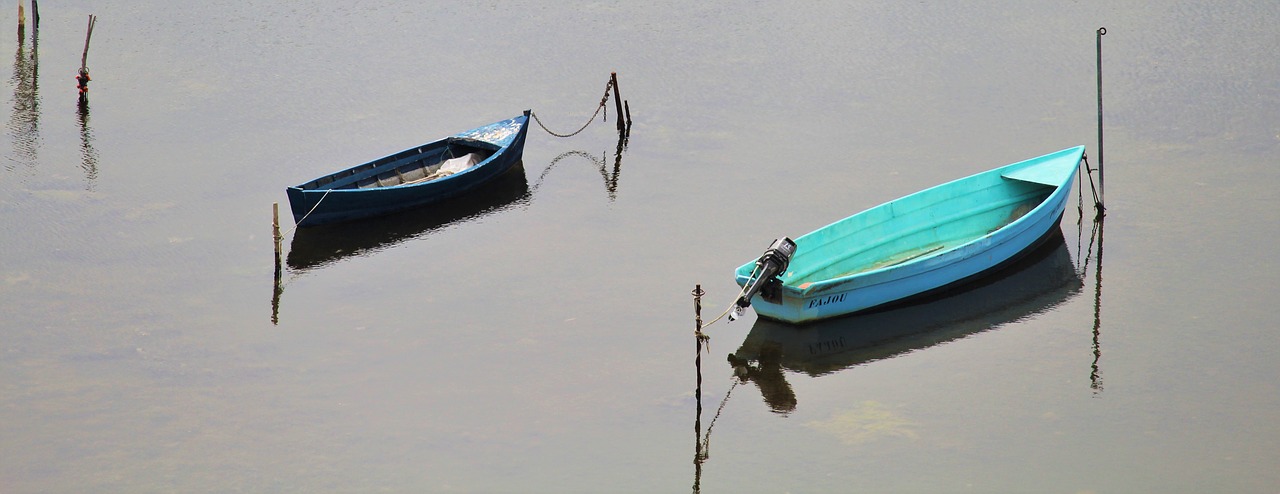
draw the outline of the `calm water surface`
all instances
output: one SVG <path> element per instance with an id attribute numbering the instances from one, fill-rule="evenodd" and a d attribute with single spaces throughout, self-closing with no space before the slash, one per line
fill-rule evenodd
<path id="1" fill-rule="evenodd" d="M 1280 366 L 1274 246 L 1280 241 L 1280 61 L 1280 4 L 1265 2 L 1090 3 L 1018 2 L 961 8 L 917 3 L 808 5 L 547 3 L 430 6 L 407 2 L 210 2 L 194 5 L 146 1 L 42 5 L 40 31 L 0 41 L 13 69 L 1 92 L 9 111 L 0 153 L 0 492 L 681 492 L 1273 492 L 1280 484 Z M 702 283 L 707 320 L 737 293 L 731 271 L 781 235 L 796 236 L 863 208 L 960 176 L 1082 143 L 1096 164 L 1095 28 L 1106 26 L 1106 225 L 1068 208 L 1060 240 L 996 281 L 925 307 L 796 331 L 746 318 L 708 327 L 709 347 L 696 366 L 691 289 Z M 620 156 L 612 119 L 567 140 L 531 128 L 523 166 L 491 190 L 493 197 L 359 227 L 289 232 L 281 291 L 274 287 L 270 211 L 289 184 L 531 109 L 561 133 L 586 122 L 614 70 L 635 124 Z M 74 86 L 88 14 L 98 15 L 88 60 L 93 78 L 89 107 L 78 110 Z"/>

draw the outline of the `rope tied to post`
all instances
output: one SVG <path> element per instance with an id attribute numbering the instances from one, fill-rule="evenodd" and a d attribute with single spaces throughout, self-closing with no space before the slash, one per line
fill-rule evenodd
<path id="1" fill-rule="evenodd" d="M 531 111 L 530 113 L 534 118 L 536 123 L 545 131 L 554 136 L 562 138 L 572 137 L 582 132 L 593 122 L 601 110 L 605 109 L 609 98 L 610 91 L 613 87 L 612 79 L 606 83 L 603 95 L 595 111 L 588 121 L 584 125 L 574 132 L 565 134 L 554 132 L 542 123 L 536 112 Z"/>
<path id="2" fill-rule="evenodd" d="M 295 222 L 293 226 L 280 237 L 286 236 L 296 230 L 301 224 L 304 221 L 315 211 L 323 200 L 334 190 L 334 188 L 330 188 L 325 191 L 308 212 Z"/>

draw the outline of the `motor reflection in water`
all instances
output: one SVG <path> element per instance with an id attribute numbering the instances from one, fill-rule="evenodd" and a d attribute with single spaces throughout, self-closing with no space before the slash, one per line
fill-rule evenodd
<path id="1" fill-rule="evenodd" d="M 1012 323 L 1051 309 L 1081 292 L 1083 281 L 1074 266 L 1061 232 L 1057 229 L 1043 244 L 1012 264 L 957 291 L 950 291 L 909 305 L 797 327 L 759 318 L 737 351 L 727 357 L 740 377 L 756 384 L 770 410 L 787 415 L 797 407 L 797 399 L 782 370 L 821 376 L 859 365 L 923 349 Z"/>

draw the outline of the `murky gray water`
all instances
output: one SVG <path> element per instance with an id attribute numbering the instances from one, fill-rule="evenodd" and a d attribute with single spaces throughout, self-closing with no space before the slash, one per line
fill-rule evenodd
<path id="1" fill-rule="evenodd" d="M 1276 302 L 1280 155 L 1280 6 L 1266 2 L 1200 2 L 1123 6 L 1046 2 L 958 7 L 911 3 L 882 5 L 568 4 L 421 5 L 387 2 L 284 2 L 42 4 L 39 39 L 4 36 L 0 51 L 14 56 L 2 93 L 10 110 L 0 152 L 0 490 L 7 492 L 301 491 L 526 492 L 1274 492 L 1280 439 Z M 698 411 L 691 289 L 702 283 L 707 320 L 734 298 L 732 271 L 780 235 L 795 236 L 880 202 L 980 170 L 1083 143 L 1096 164 L 1095 28 L 1105 26 L 1107 214 L 1102 272 L 1090 212 L 1063 217 L 1063 240 L 1018 272 L 923 311 L 791 333 L 747 318 L 710 326 Z M 522 169 L 496 188 L 496 198 L 360 229 L 289 233 L 282 293 L 274 291 L 270 214 L 287 185 L 533 108 L 558 133 L 575 129 L 589 117 L 614 70 L 635 124 L 619 160 L 613 118 L 567 140 L 531 128 Z M 75 85 L 88 14 L 99 15 L 88 58 L 93 79 L 88 110 L 77 111 Z M 749 380 L 734 379 L 730 353 L 750 363 Z M 695 426 L 710 441 L 698 465 Z M 0 25 L 17 24 L 11 7 Z"/>

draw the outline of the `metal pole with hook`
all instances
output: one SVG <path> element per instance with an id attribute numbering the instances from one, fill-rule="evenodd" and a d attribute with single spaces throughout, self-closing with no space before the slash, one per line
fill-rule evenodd
<path id="1" fill-rule="evenodd" d="M 1097 60 L 1097 81 L 1098 115 L 1098 148 L 1097 153 L 1099 177 L 1099 194 L 1097 205 L 1099 212 L 1105 209 L 1104 205 L 1105 199 L 1105 176 L 1103 160 L 1103 110 L 1102 81 L 1102 38 L 1106 33 L 1106 27 L 1100 27 L 1096 32 Z"/>

